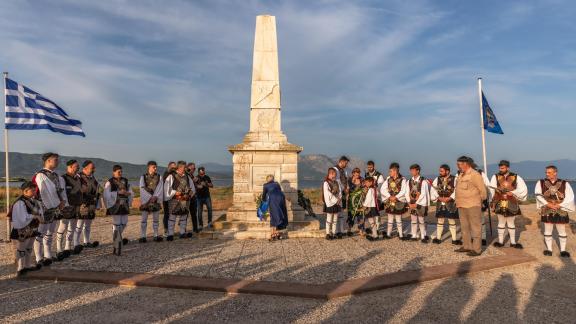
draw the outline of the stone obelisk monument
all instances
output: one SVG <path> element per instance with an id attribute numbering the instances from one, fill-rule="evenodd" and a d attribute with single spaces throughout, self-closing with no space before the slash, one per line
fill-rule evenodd
<path id="1" fill-rule="evenodd" d="M 289 219 L 292 230 L 299 221 L 304 221 L 304 212 L 297 202 L 298 174 L 298 153 L 302 151 L 302 147 L 288 143 L 286 135 L 281 130 L 281 90 L 279 80 L 278 53 L 277 46 L 276 21 L 274 16 L 262 15 L 256 17 L 256 25 L 253 58 L 250 113 L 250 127 L 242 143 L 227 147 L 233 155 L 233 206 L 227 210 L 226 222 L 241 222 L 246 224 L 246 229 L 252 224 L 257 223 L 256 211 L 257 207 L 256 201 L 261 192 L 267 175 L 271 174 L 275 176 L 275 180 L 280 183 L 286 196 Z"/>

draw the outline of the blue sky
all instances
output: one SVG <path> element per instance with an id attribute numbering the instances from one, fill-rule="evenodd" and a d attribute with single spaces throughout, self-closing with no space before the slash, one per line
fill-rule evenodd
<path id="1" fill-rule="evenodd" d="M 505 158 L 512 161 L 576 158 L 574 148 L 576 107 L 576 4 L 571 1 L 272 1 L 4 1 L 0 2 L 0 70 L 9 71 L 11 77 L 59 103 L 70 115 L 83 121 L 87 138 L 70 137 L 44 131 L 11 131 L 12 150 L 24 152 L 56 151 L 70 154 L 141 163 L 153 158 L 163 163 L 175 159 L 232 163 L 225 146 L 240 142 L 248 128 L 250 84 L 255 15 L 274 14 L 277 19 L 284 130 L 291 142 L 304 146 L 303 154 L 322 153 L 334 156 L 344 153 L 386 164 L 395 159 L 404 164 L 420 162 L 427 172 L 466 153 L 480 160 L 481 150 L 476 77 L 483 76 L 485 93 L 504 130 L 505 136 L 487 134 L 489 162 Z"/>

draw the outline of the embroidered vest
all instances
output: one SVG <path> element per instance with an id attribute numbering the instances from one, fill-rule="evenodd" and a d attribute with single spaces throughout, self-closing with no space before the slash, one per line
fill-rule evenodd
<path id="1" fill-rule="evenodd" d="M 160 182 L 160 175 L 156 173 L 151 175 L 147 173 L 143 175 L 144 179 L 145 190 L 152 195 L 153 195 L 159 182 Z"/>

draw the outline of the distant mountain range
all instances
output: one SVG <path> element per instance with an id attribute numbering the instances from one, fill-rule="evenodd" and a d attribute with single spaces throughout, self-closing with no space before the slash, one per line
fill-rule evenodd
<path id="1" fill-rule="evenodd" d="M 528 161 L 516 162 L 512 164 L 512 169 L 526 179 L 538 179 L 543 177 L 546 166 L 552 164 L 558 166 L 560 177 L 567 179 L 576 179 L 576 160 L 563 159 L 554 161 Z M 334 158 L 321 154 L 299 155 L 299 172 L 300 180 L 311 180 L 315 181 L 323 179 L 328 168 L 335 165 L 338 158 Z M 88 159 L 93 160 L 97 167 L 96 176 L 100 179 L 107 178 L 111 175 L 112 165 L 117 164 L 122 164 L 125 176 L 131 179 L 137 179 L 146 169 L 145 164 L 135 164 L 111 161 L 103 159 L 68 156 L 62 156 L 59 171 L 65 173 L 65 162 L 70 159 L 75 159 L 81 162 Z M 10 158 L 11 178 L 30 178 L 41 166 L 41 154 L 33 154 L 10 152 Z M 232 179 L 232 166 L 218 163 L 204 163 L 208 174 L 215 179 Z M 359 167 L 364 172 L 366 164 L 363 160 L 350 156 L 349 168 Z M 0 176 L 4 176 L 4 159 L 0 157 Z M 490 173 L 496 172 L 498 167 L 495 163 L 489 166 Z M 386 167 L 379 167 L 380 171 L 385 174 L 387 173 Z M 159 167 L 160 172 L 164 172 L 164 167 Z"/>
<path id="2" fill-rule="evenodd" d="M 82 163 L 86 160 L 92 160 L 96 166 L 96 178 L 103 179 L 111 177 L 112 169 L 113 165 L 118 164 L 122 166 L 124 176 L 130 179 L 138 179 L 146 170 L 146 165 L 111 161 L 103 159 L 71 156 L 60 156 L 60 165 L 57 171 L 62 174 L 66 172 L 66 161 L 74 159 Z M 26 153 L 10 152 L 9 158 L 10 168 L 10 178 L 21 178 L 30 179 L 42 166 L 41 154 L 30 154 Z M 212 170 L 210 176 L 215 179 L 222 178 L 231 178 L 231 166 L 225 166 L 213 163 L 204 164 L 207 170 Z M 0 165 L 0 177 L 4 178 L 5 172 L 5 163 L 4 158 L 1 158 Z M 158 171 L 163 174 L 165 167 L 159 165 Z M 5 152 L 0 152 L 3 157 Z"/>

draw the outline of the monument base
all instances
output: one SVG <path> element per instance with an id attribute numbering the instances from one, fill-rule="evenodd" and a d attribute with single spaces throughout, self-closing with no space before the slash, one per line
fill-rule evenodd
<path id="1" fill-rule="evenodd" d="M 230 146 L 229 150 L 233 155 L 233 201 L 225 216 L 214 223 L 214 230 L 222 232 L 254 232 L 248 236 L 263 238 L 269 237 L 270 226 L 268 221 L 258 222 L 257 213 L 258 202 L 268 175 L 273 175 L 276 181 L 280 184 L 285 195 L 289 226 L 286 230 L 291 231 L 311 230 L 316 231 L 321 227 L 316 219 L 306 219 L 305 212 L 302 207 L 298 205 L 298 154 L 303 148 L 283 141 L 278 142 L 250 141 L 255 138 L 261 140 L 262 134 L 257 137 L 255 133 L 248 133 L 243 143 Z M 282 137 L 281 133 L 268 134 L 271 138 Z"/>
<path id="2" fill-rule="evenodd" d="M 271 231 L 269 220 L 260 221 L 256 220 L 248 221 L 240 221 L 236 220 L 230 221 L 226 220 L 226 215 L 222 215 L 221 219 L 216 220 L 211 231 L 204 231 L 200 233 L 200 237 L 216 239 L 224 238 L 237 239 L 270 239 Z M 319 238 L 324 237 L 326 231 L 320 230 L 320 223 L 318 219 L 312 218 L 306 218 L 305 220 L 289 222 L 288 227 L 282 232 L 286 233 L 288 238 Z"/>

